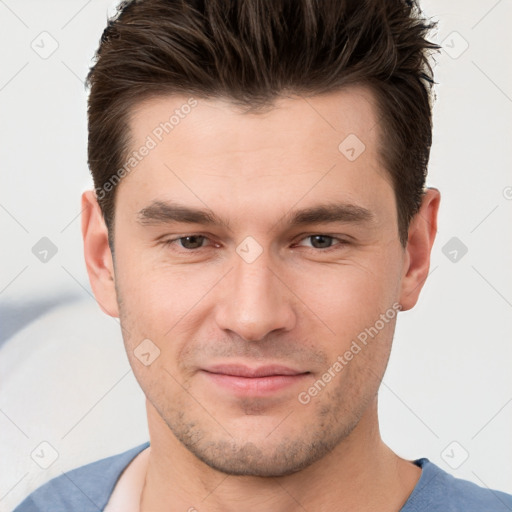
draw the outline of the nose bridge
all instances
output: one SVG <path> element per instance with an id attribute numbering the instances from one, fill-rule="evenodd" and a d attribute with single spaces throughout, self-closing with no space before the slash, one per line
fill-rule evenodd
<path id="1" fill-rule="evenodd" d="M 217 320 L 219 327 L 236 332 L 239 336 L 247 340 L 257 341 L 263 338 L 272 331 L 279 329 L 291 329 L 295 323 L 293 310 L 284 286 L 276 276 L 273 267 L 271 255 L 266 251 L 262 250 L 256 258 L 246 256 L 256 248 L 248 246 L 250 250 L 244 252 L 243 242 L 238 248 L 233 261 L 234 267 L 224 285 L 223 297 L 218 306 Z"/>
<path id="2" fill-rule="evenodd" d="M 261 303 L 260 299 L 264 297 L 269 298 L 269 294 L 276 300 L 276 278 L 274 274 L 270 269 L 271 261 L 267 253 L 260 255 L 254 262 L 248 262 L 240 258 L 235 264 L 232 276 L 235 282 L 235 290 L 241 291 L 239 299 L 249 303 L 253 302 L 257 304 Z"/>

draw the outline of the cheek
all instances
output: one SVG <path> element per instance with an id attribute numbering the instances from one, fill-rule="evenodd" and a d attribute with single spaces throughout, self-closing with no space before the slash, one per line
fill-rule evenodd
<path id="1" fill-rule="evenodd" d="M 151 263 L 135 265 L 135 258 L 127 258 L 119 268 L 118 296 L 121 300 L 120 311 L 124 342 L 137 378 L 149 382 L 157 379 L 154 372 L 165 371 L 164 368 L 173 373 L 177 371 L 183 377 L 181 370 L 176 367 L 183 357 L 183 352 L 187 345 L 195 345 L 200 339 L 198 334 L 211 313 L 211 306 L 213 294 L 205 300 L 214 287 L 221 269 L 217 268 L 202 272 L 189 267 L 173 268 L 169 265 Z M 134 355 L 143 339 L 149 339 L 158 347 L 159 353 L 158 358 L 147 368 L 143 367 Z M 170 379 L 169 384 L 172 388 L 172 377 L 164 374 L 163 379 Z"/>
<path id="2" fill-rule="evenodd" d="M 394 304 L 399 295 L 399 269 L 396 263 L 388 263 L 389 259 L 383 255 L 360 263 L 352 262 L 343 265 L 335 266 L 319 271 L 316 275 L 308 274 L 295 281 L 301 285 L 296 295 L 304 297 L 304 301 L 328 326 L 335 334 L 338 339 L 347 339 L 356 334 L 361 330 L 371 325 Z"/>
<path id="3" fill-rule="evenodd" d="M 144 261 L 143 254 L 138 258 L 131 255 L 122 261 L 117 273 L 119 281 L 119 292 L 122 304 L 138 320 L 140 327 L 149 328 L 160 335 L 165 334 L 193 305 L 198 299 L 208 291 L 208 277 L 198 272 L 192 272 L 188 269 L 173 268 L 169 265 L 164 265 L 150 261 Z"/>

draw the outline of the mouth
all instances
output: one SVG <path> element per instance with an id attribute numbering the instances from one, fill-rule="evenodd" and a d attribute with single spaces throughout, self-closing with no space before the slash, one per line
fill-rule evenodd
<path id="1" fill-rule="evenodd" d="M 210 382 L 237 395 L 246 396 L 258 396 L 272 394 L 286 389 L 301 382 L 310 372 L 295 369 L 280 365 L 269 365 L 257 367 L 251 367 L 243 365 L 217 365 L 201 370 Z"/>

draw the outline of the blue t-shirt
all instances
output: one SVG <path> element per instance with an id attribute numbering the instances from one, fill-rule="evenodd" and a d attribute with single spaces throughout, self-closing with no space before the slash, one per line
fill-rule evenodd
<path id="1" fill-rule="evenodd" d="M 118 479 L 125 468 L 140 452 L 151 444 L 147 442 L 125 452 L 85 465 L 54 478 L 34 491 L 13 512 L 100 512 L 106 507 Z M 512 512 L 512 495 L 499 491 L 483 488 L 471 482 L 455 478 L 424 457 L 413 462 L 423 470 L 420 478 L 404 506 L 400 512 Z"/>

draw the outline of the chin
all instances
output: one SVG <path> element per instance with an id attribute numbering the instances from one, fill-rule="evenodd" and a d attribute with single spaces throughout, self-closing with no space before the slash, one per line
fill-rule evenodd
<path id="1" fill-rule="evenodd" d="M 179 439 L 189 451 L 205 464 L 211 468 L 227 475 L 238 476 L 269 477 L 280 477 L 290 475 L 304 469 L 323 457 L 333 449 L 335 444 L 332 440 L 309 443 L 296 439 L 282 437 L 271 442 L 267 439 L 251 442 L 238 443 L 232 440 L 209 441 L 203 438 L 199 443 L 188 444 L 186 439 Z"/>

